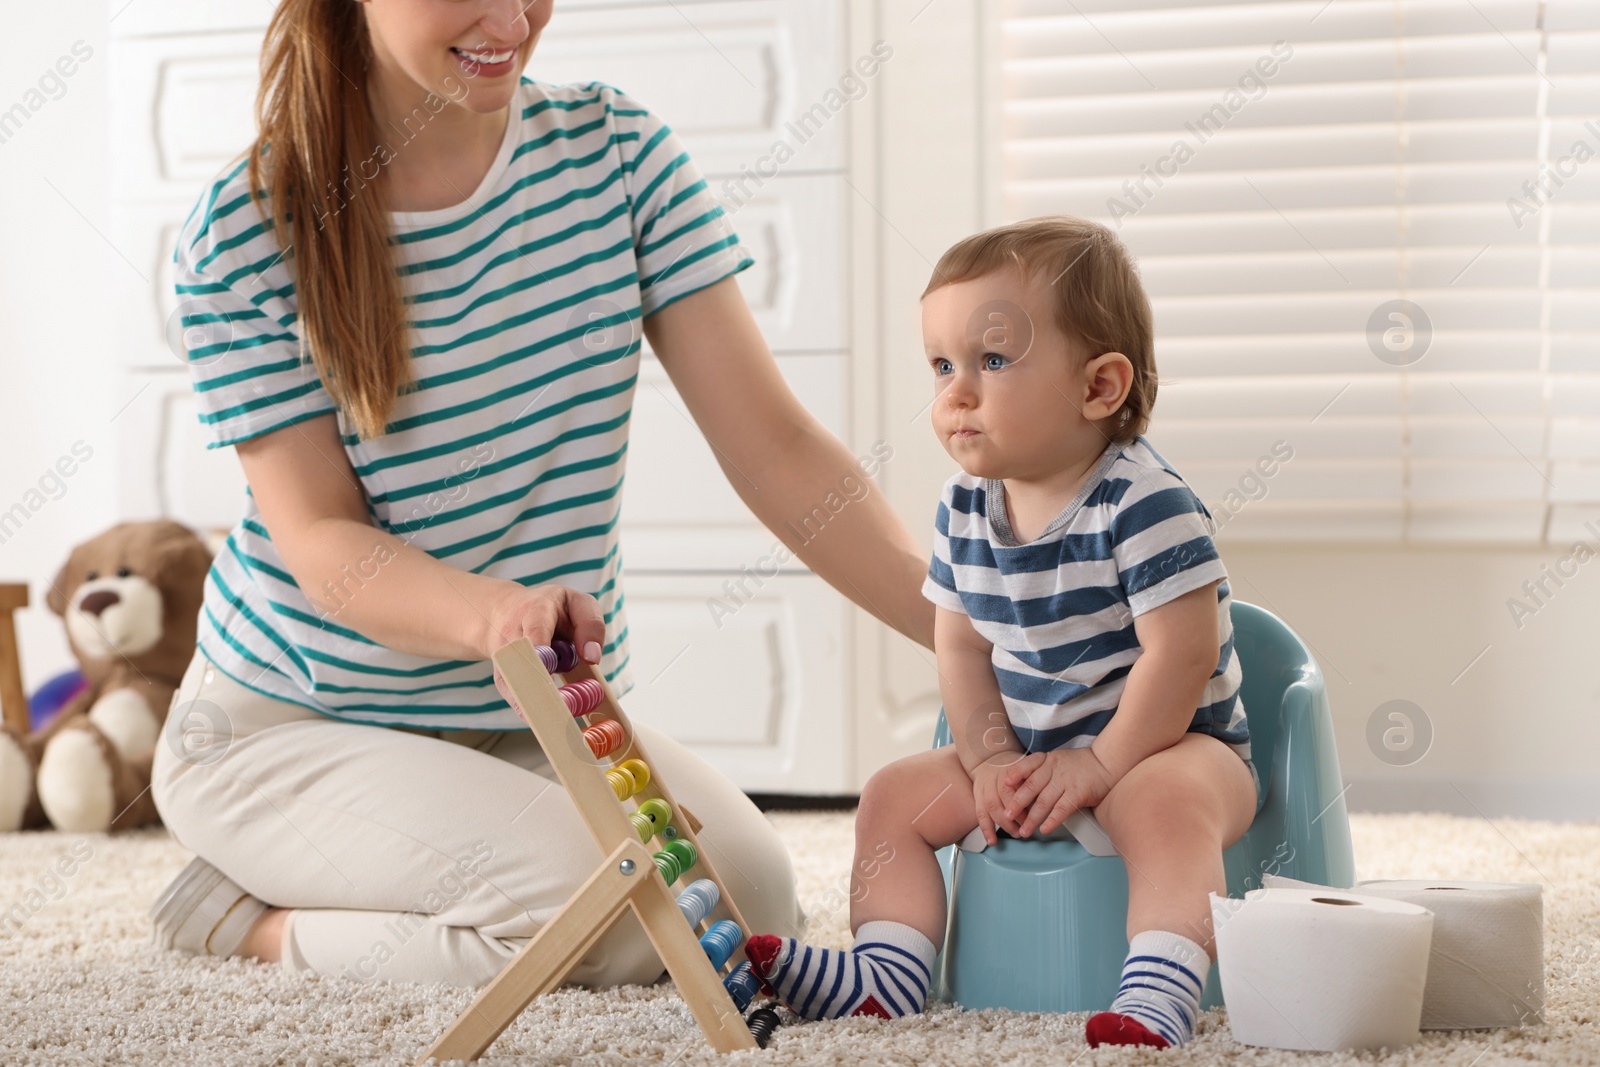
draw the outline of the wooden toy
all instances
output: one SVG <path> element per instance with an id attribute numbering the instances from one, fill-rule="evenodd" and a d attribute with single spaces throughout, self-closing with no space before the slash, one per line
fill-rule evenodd
<path id="1" fill-rule="evenodd" d="M 519 714 L 531 729 L 606 858 L 551 920 L 515 956 L 418 1060 L 476 1060 L 538 995 L 554 990 L 628 907 L 633 910 L 709 1042 L 720 1052 L 763 1047 L 742 1015 L 754 991 L 742 949 L 751 932 L 697 836 L 702 823 L 674 799 L 627 718 L 594 668 L 580 661 L 568 642 L 537 647 L 525 638 L 501 648 L 492 658 Z M 680 879 L 687 884 L 680 894 L 671 887 Z M 652 838 L 663 843 L 654 851 L 648 845 Z"/>

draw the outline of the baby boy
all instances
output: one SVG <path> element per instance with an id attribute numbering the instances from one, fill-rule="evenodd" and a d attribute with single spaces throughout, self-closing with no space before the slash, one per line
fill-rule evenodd
<path id="1" fill-rule="evenodd" d="M 1130 253 L 1107 228 L 1083 219 L 1053 215 L 970 236 L 944 253 L 922 298 L 922 327 L 935 393 L 931 419 L 940 442 L 962 469 L 944 487 L 924 594 L 936 604 L 935 647 L 941 697 L 955 743 L 893 762 L 868 781 L 858 810 L 851 899 L 852 950 L 821 949 L 766 934 L 750 938 L 746 952 L 765 988 L 805 1018 L 908 1014 L 923 1010 L 946 925 L 946 898 L 935 852 L 979 830 L 986 842 L 1051 833 L 1082 809 L 1104 833 L 1129 868 L 1128 955 L 1112 1007 L 1087 1021 L 1088 1042 L 1179 1046 L 1191 1039 L 1214 950 L 1208 894 L 1225 892 L 1222 852 L 1246 831 L 1257 809 L 1258 779 L 1252 764 L 1230 619 L 1230 594 L 1211 516 L 1181 477 L 1143 437 L 1156 394 L 1151 311 Z"/>

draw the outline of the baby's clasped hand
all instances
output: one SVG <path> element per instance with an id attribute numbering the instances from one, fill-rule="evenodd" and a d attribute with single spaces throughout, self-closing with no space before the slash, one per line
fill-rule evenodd
<path id="1" fill-rule="evenodd" d="M 979 826 L 988 844 L 997 845 L 996 827 L 1015 837 L 1022 836 L 1019 825 L 1008 809 L 1015 807 L 1014 787 L 1006 784 L 1006 778 L 1009 771 L 1018 761 L 1026 758 L 1020 751 L 1008 750 L 992 755 L 973 769 L 970 776 L 973 783 L 975 805 Z"/>
<path id="2" fill-rule="evenodd" d="M 1090 747 L 1056 749 L 1028 754 L 1009 766 L 1001 776 L 1000 791 L 1013 795 L 1006 812 L 1012 820 L 1027 812 L 1015 836 L 1027 838 L 1037 831 L 1048 834 L 1076 810 L 1096 807 L 1116 782 Z"/>

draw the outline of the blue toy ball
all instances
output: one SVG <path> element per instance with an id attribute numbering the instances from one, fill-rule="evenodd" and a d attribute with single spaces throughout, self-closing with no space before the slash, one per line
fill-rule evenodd
<path id="1" fill-rule="evenodd" d="M 74 668 L 50 678 L 33 693 L 29 700 L 30 723 L 32 731 L 37 732 L 50 722 L 59 711 L 89 685 L 88 681 L 80 671 Z"/>

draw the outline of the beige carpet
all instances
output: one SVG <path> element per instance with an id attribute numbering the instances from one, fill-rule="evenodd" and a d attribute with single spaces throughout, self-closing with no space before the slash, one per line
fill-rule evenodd
<path id="1" fill-rule="evenodd" d="M 0 837 L 0 909 L 22 919 L 20 927 L 0 924 L 0 1064 L 401 1064 L 411 1062 L 471 999 L 469 993 L 440 986 L 361 984 L 349 979 L 305 979 L 259 963 L 158 953 L 148 943 L 147 907 L 190 856 L 160 829 L 113 837 L 30 833 Z M 1231 1038 L 1223 1012 L 1207 1013 L 1195 1042 L 1182 1050 L 1087 1049 L 1082 1035 L 1084 1015 L 1034 1015 L 995 1011 L 965 1012 L 941 1005 L 922 1017 L 889 1022 L 864 1019 L 781 1027 L 769 1050 L 719 1057 L 708 1051 L 682 1002 L 667 983 L 597 993 L 566 988 L 535 1003 L 489 1051 L 483 1064 L 800 1064 L 883 1063 L 911 1065 L 1217 1063 L 1342 1065 L 1378 1061 L 1377 1054 L 1300 1054 L 1243 1047 Z M 1546 1024 L 1518 1030 L 1424 1034 L 1421 1044 L 1386 1058 L 1405 1064 L 1489 1067 L 1515 1063 L 1600 1064 L 1600 826 L 1416 816 L 1357 816 L 1353 821 L 1359 876 L 1538 881 L 1545 885 Z M 820 918 L 826 944 L 848 945 L 847 913 L 825 907 L 840 899 L 850 859 L 851 815 L 779 812 L 772 816 L 796 856 L 802 902 Z M 70 877 L 54 883 L 47 874 L 59 858 L 81 858 Z"/>

